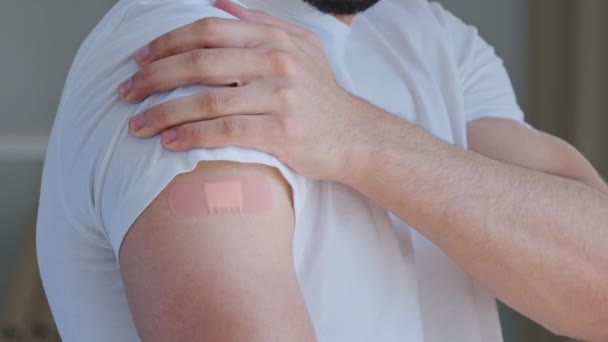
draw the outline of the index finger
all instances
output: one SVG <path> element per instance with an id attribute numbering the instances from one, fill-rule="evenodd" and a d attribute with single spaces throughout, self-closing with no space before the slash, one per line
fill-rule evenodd
<path id="1" fill-rule="evenodd" d="M 208 17 L 196 21 L 166 33 L 155 39 L 136 53 L 135 59 L 140 66 L 146 64 L 171 56 L 181 54 L 195 49 L 214 48 L 246 48 L 255 47 L 263 43 L 269 29 L 273 29 L 270 26 L 250 23 L 236 19 L 230 19 L 215 17 Z"/>

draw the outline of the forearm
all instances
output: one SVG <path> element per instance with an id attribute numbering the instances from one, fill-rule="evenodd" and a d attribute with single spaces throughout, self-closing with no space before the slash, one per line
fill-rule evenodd
<path id="1" fill-rule="evenodd" d="M 354 162 L 347 183 L 374 199 L 433 241 L 481 283 L 500 298 L 529 316 L 559 333 L 574 335 L 584 333 L 592 335 L 576 337 L 595 338 L 594 333 L 603 329 L 608 319 L 608 275 L 605 271 L 608 264 L 608 195 L 580 182 L 546 174 L 495 161 L 438 140 L 423 130 L 398 119 L 387 117 L 373 125 L 373 131 L 351 148 L 360 156 L 361 163 Z"/>

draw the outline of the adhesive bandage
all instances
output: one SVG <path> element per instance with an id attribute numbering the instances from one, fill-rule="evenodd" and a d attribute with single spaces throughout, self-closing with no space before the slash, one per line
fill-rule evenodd
<path id="1" fill-rule="evenodd" d="M 176 217 L 185 219 L 206 216 L 213 216 L 230 214 L 251 215 L 267 213 L 272 207 L 272 190 L 269 180 L 264 176 L 240 176 L 221 178 L 195 177 L 178 179 L 173 184 L 169 194 L 169 205 L 171 210 Z"/>

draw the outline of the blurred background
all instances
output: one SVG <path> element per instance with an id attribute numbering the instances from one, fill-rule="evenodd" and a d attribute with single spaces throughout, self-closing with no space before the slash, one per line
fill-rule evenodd
<path id="1" fill-rule="evenodd" d="M 0 8 L 0 128 L 0 341 L 48 341 L 57 339 L 52 328 L 52 321 L 40 295 L 40 285 L 31 285 L 36 273 L 31 240 L 45 147 L 68 69 L 79 45 L 89 31 L 116 0 L 1 0 Z M 538 128 L 556 134 L 577 146 L 604 175 L 608 178 L 608 134 L 604 133 L 608 125 L 608 40 L 604 37 L 608 29 L 608 0 L 573 1 L 567 0 L 440 0 L 444 5 L 466 21 L 478 27 L 482 36 L 494 46 L 508 68 L 520 103 L 527 114 L 528 121 Z M 503 305 L 501 311 L 505 342 L 567 341 L 552 335 Z"/>

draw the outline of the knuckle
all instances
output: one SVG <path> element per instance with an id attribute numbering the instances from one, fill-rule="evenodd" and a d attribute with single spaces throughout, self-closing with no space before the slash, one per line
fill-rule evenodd
<path id="1" fill-rule="evenodd" d="M 207 91 L 209 92 L 202 93 L 199 98 L 199 107 L 202 113 L 221 113 L 225 106 L 225 101 L 224 97 L 220 94 L 212 91 Z"/>
<path id="2" fill-rule="evenodd" d="M 290 41 L 290 37 L 288 33 L 284 30 L 280 28 L 276 27 L 273 27 L 269 28 L 269 35 L 270 37 L 274 42 L 283 43 Z"/>
<path id="3" fill-rule="evenodd" d="M 289 53 L 285 51 L 278 50 L 271 53 L 271 59 L 275 69 L 275 72 L 279 75 L 287 78 L 291 78 L 297 76 L 299 72 L 299 67 L 294 57 Z"/>
<path id="4" fill-rule="evenodd" d="M 194 50 L 189 53 L 190 61 L 191 65 L 197 70 L 202 73 L 206 64 L 205 62 L 207 59 L 208 55 L 206 50 L 202 49 L 196 49 L 198 50 Z"/>
<path id="5" fill-rule="evenodd" d="M 209 17 L 206 18 L 200 19 L 196 21 L 197 30 L 200 31 L 197 33 L 202 33 L 206 34 L 210 32 L 216 28 L 219 21 L 217 18 Z"/>
<path id="6" fill-rule="evenodd" d="M 222 135 L 227 136 L 236 136 L 240 135 L 243 131 L 244 129 L 243 125 L 244 127 L 243 121 L 237 119 L 231 118 L 227 118 L 223 120 L 222 119 L 220 128 Z"/>
<path id="7" fill-rule="evenodd" d="M 289 109 L 294 108 L 297 106 L 297 96 L 296 92 L 292 89 L 288 87 L 283 87 L 278 90 L 276 95 L 279 102 L 281 108 L 285 109 Z"/>

